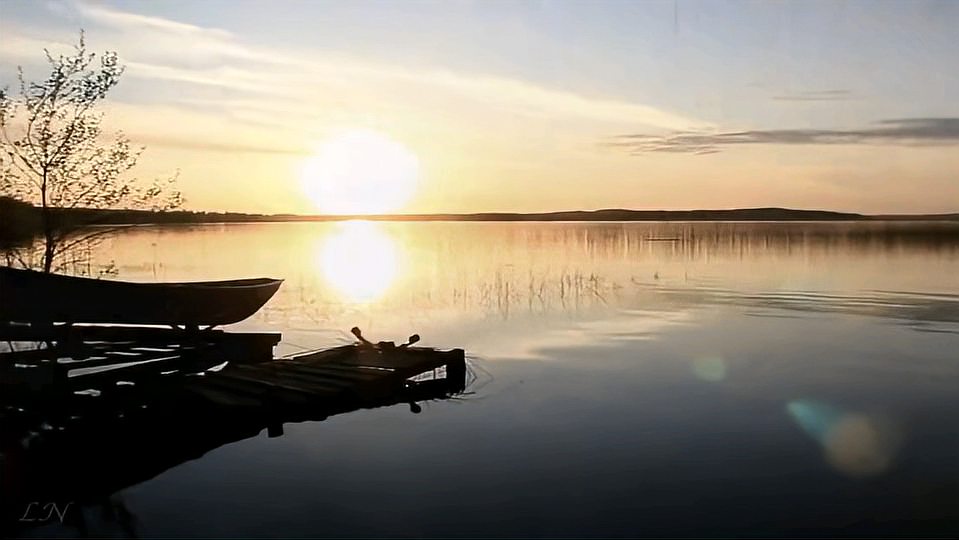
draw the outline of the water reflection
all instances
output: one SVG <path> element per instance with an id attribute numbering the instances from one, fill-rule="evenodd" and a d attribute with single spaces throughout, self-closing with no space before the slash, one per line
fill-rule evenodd
<path id="1" fill-rule="evenodd" d="M 895 291 L 865 291 L 853 293 L 824 293 L 809 291 L 743 291 L 714 287 L 668 287 L 636 284 L 635 292 L 648 302 L 672 306 L 677 309 L 712 306 L 729 306 L 741 309 L 746 315 L 764 317 L 794 317 L 830 314 L 841 314 L 872 317 L 898 322 L 917 331 L 936 333 L 959 333 L 959 294 L 944 294 L 914 293 Z"/>
<path id="2" fill-rule="evenodd" d="M 248 325 L 267 325 L 283 332 L 290 342 L 311 348 L 339 343 L 340 337 L 321 330 L 357 326 L 388 335 L 407 335 L 429 329 L 430 337 L 450 346 L 467 346 L 487 356 L 521 350 L 520 341 L 570 343 L 578 325 L 588 325 L 582 334 L 595 336 L 593 328 L 638 312 L 660 320 L 679 319 L 705 311 L 781 317 L 866 316 L 929 333 L 954 333 L 959 319 L 959 223 L 428 223 L 351 222 L 332 223 L 239 224 L 216 226 L 138 228 L 112 240 L 94 257 L 104 264 L 116 261 L 121 279 L 184 281 L 266 275 L 286 278 L 283 289 Z M 641 323 L 625 321 L 623 335 L 642 335 Z M 719 378 L 716 362 L 703 360 L 699 369 Z M 657 238 L 673 238 L 677 241 L 651 241 Z"/>
<path id="3" fill-rule="evenodd" d="M 358 413 L 324 425 L 301 424 L 278 439 L 250 438 L 168 471 L 127 493 L 149 534 L 227 536 L 494 536 L 705 536 L 764 535 L 947 536 L 955 531 L 959 482 L 957 399 L 959 328 L 959 224 L 403 223 L 351 224 L 305 223 L 145 228 L 126 232 L 97 254 L 103 262 L 117 261 L 122 279 L 185 280 L 267 275 L 288 278 L 278 295 L 251 323 L 282 331 L 289 348 L 326 346 L 340 339 L 333 331 L 359 325 L 377 340 L 420 333 L 429 345 L 462 347 L 482 359 L 491 381 L 468 403 L 438 403 L 425 418 L 396 408 Z"/>
<path id="4" fill-rule="evenodd" d="M 276 361 L 260 371 L 250 364 L 226 362 L 208 370 L 225 358 L 235 358 L 235 350 L 200 337 L 167 336 L 168 331 L 110 330 L 71 344 L 71 349 L 24 348 L 0 356 L 0 368 L 5 361 L 14 367 L 0 370 L 0 485 L 0 537 L 104 536 L 108 528 L 120 527 L 123 537 L 136 537 L 136 518 L 117 493 L 231 444 L 258 438 L 265 431 L 270 440 L 285 436 L 284 428 L 296 431 L 302 422 L 319 422 L 356 413 L 405 405 L 412 414 L 423 413 L 423 407 L 460 397 L 473 380 L 461 351 L 438 351 L 416 348 L 372 350 L 350 346 L 320 355 L 308 355 L 296 360 Z M 84 374 L 72 369 L 60 379 L 37 373 L 52 364 L 82 365 L 95 363 Z M 129 363 L 103 363 L 107 357 L 140 360 L 135 369 Z"/>
<path id="5" fill-rule="evenodd" d="M 318 250 L 317 260 L 323 277 L 339 294 L 345 302 L 366 303 L 380 299 L 396 280 L 400 265 L 400 254 L 392 237 L 379 224 L 363 221 L 349 221 L 335 225 L 336 229 L 324 238 Z"/>

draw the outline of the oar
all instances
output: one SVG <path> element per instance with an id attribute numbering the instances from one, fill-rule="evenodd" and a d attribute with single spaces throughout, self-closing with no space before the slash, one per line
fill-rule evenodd
<path id="1" fill-rule="evenodd" d="M 353 327 L 350 332 L 359 340 L 362 345 L 373 348 L 375 347 L 375 345 L 363 337 L 361 331 L 358 327 Z"/>

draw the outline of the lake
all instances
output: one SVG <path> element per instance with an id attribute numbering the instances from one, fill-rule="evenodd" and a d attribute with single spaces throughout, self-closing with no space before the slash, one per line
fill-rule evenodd
<path id="1" fill-rule="evenodd" d="M 287 280 L 270 304 L 236 329 L 282 331 L 278 355 L 351 342 L 350 327 L 359 326 L 370 339 L 402 341 L 415 331 L 427 346 L 467 349 L 471 373 L 468 393 L 453 400 L 425 403 L 419 415 L 401 406 L 343 414 L 322 422 L 287 424 L 283 437 L 260 436 L 222 447 L 118 493 L 143 536 L 502 536 L 943 535 L 959 533 L 959 223 L 392 223 L 344 222 L 142 227 L 125 232 L 96 249 L 92 271 L 110 265 L 118 280 L 200 280 L 263 276 Z"/>

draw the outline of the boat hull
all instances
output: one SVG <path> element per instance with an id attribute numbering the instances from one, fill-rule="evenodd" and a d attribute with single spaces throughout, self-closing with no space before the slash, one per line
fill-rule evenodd
<path id="1" fill-rule="evenodd" d="M 161 325 L 212 326 L 236 323 L 254 314 L 276 293 L 283 280 L 263 278 L 229 281 L 182 283 L 138 283 L 67 276 L 0 267 L 0 321 L 35 323 L 93 323 Z"/>

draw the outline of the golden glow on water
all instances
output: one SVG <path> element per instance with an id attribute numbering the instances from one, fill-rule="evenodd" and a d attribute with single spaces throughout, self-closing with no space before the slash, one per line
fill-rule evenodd
<path id="1" fill-rule="evenodd" d="M 308 308 L 307 301 L 323 304 L 324 316 L 329 318 L 340 302 L 366 302 L 379 322 L 412 313 L 442 313 L 442 319 L 536 318 L 550 314 L 661 308 L 668 310 L 693 306 L 725 306 L 743 309 L 789 309 L 796 314 L 808 309 L 878 315 L 886 312 L 907 318 L 927 313 L 917 309 L 896 308 L 936 299 L 902 293 L 959 294 L 959 247 L 949 234 L 910 239 L 866 236 L 875 225 L 725 224 L 400 223 L 355 221 L 338 223 L 243 224 L 136 228 L 100 246 L 93 265 L 116 264 L 119 279 L 138 281 L 184 281 L 266 276 L 286 279 L 277 296 L 260 312 L 292 314 Z M 684 237 L 684 242 L 649 242 L 649 237 Z M 842 233 L 823 237 L 817 231 L 829 227 Z"/>
<path id="2" fill-rule="evenodd" d="M 327 283 L 335 290 L 344 301 L 355 303 L 368 303 L 380 299 L 396 280 L 400 264 L 400 256 L 394 239 L 379 224 L 363 221 L 348 221 L 336 225 L 336 229 L 323 239 L 319 246 L 316 259 L 321 273 Z"/>
<path id="3" fill-rule="evenodd" d="M 808 509 L 814 501 L 839 523 L 835 508 L 859 509 L 859 495 L 881 484 L 888 493 L 912 493 L 915 483 L 955 477 L 956 348 L 959 344 L 959 224 L 836 223 L 433 223 L 356 221 L 141 227 L 128 230 L 98 247 L 94 264 L 116 264 L 119 280 L 184 281 L 266 276 L 286 279 L 274 298 L 251 319 L 227 329 L 283 332 L 277 356 L 351 342 L 350 328 L 358 325 L 369 339 L 402 341 L 415 331 L 425 346 L 466 349 L 476 380 L 465 400 L 476 399 L 449 415 L 440 403 L 430 415 L 458 446 L 447 455 L 469 455 L 479 440 L 492 468 L 509 471 L 515 489 L 543 483 L 542 471 L 573 470 L 576 490 L 584 473 L 599 481 L 588 494 L 624 493 L 626 503 L 647 495 L 630 473 L 653 474 L 650 508 L 663 503 L 682 508 L 691 491 L 702 498 L 729 491 L 739 509 L 742 499 L 776 513 L 791 505 Z M 281 440 L 295 449 L 316 447 L 315 440 L 368 440 L 385 455 L 370 454 L 370 486 L 378 483 L 396 448 L 415 453 L 438 430 L 419 421 L 397 422 L 384 410 L 375 430 L 367 420 L 325 424 Z M 952 511 L 948 497 L 931 491 L 927 498 L 878 505 L 881 510 L 917 507 Z M 334 459 L 303 469 L 318 478 L 353 458 L 349 445 L 329 444 Z M 604 455 L 600 468 L 576 469 L 586 456 Z M 480 500 L 499 500 L 503 487 L 499 481 Z M 509 432 L 508 448 L 483 442 L 502 439 Z M 563 495 L 573 484 L 547 486 Z M 531 457 L 541 466 L 527 476 Z M 335 485 L 353 486 L 354 474 Z M 463 472 L 456 459 L 448 471 Z M 769 493 L 785 493 L 777 502 Z"/>
<path id="4" fill-rule="evenodd" d="M 151 227 L 132 229 L 102 245 L 95 255 L 94 265 L 116 264 L 119 279 L 138 281 L 192 281 L 264 276 L 286 279 L 278 294 L 247 324 L 267 324 L 289 334 L 289 328 L 347 328 L 362 323 L 401 337 L 427 328 L 450 333 L 450 345 L 489 334 L 497 352 L 519 344 L 503 336 L 520 335 L 525 343 L 536 341 L 558 325 L 595 323 L 608 329 L 616 317 L 624 316 L 624 327 L 613 331 L 634 339 L 646 325 L 636 317 L 662 322 L 704 310 L 804 316 L 813 313 L 833 313 L 895 320 L 936 331 L 948 322 L 938 304 L 959 295 L 959 248 L 950 229 L 931 235 L 883 233 L 888 224 L 646 224 L 332 222 Z M 686 372 L 707 381 L 734 377 L 734 357 L 706 348 L 686 357 Z M 647 241 L 658 237 L 683 238 L 681 242 Z M 584 335 L 594 337 L 600 332 L 592 327 Z"/>
<path id="5" fill-rule="evenodd" d="M 300 174 L 303 189 L 319 210 L 325 213 L 352 215 L 389 213 L 401 210 L 414 194 L 419 178 L 419 162 L 416 156 L 396 140 L 376 131 L 355 129 L 342 132 L 331 137 L 322 143 L 315 154 L 303 163 Z"/>

